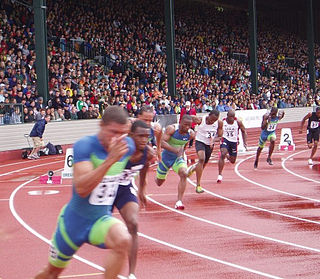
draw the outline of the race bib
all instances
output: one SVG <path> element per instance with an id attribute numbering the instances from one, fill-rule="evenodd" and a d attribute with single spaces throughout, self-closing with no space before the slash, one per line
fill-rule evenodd
<path id="1" fill-rule="evenodd" d="M 118 180 L 113 180 L 109 181 L 105 178 L 92 192 L 89 199 L 89 203 L 93 205 L 112 205 L 116 197 L 117 192 L 119 184 Z"/>
<path id="2" fill-rule="evenodd" d="M 311 129 L 315 129 L 319 127 L 319 122 L 317 121 L 311 121 L 310 126 Z"/>
<path id="3" fill-rule="evenodd" d="M 267 131 L 275 131 L 276 129 L 277 123 L 269 123 L 267 127 Z"/>

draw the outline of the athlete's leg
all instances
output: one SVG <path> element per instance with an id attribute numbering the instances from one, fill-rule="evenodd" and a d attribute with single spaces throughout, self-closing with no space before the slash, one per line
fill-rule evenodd
<path id="1" fill-rule="evenodd" d="M 159 162 L 156 173 L 155 182 L 158 185 L 156 186 L 160 186 L 165 182 L 167 174 L 171 166 L 174 164 L 175 160 L 168 160 L 164 155 L 161 162 Z"/>
<path id="2" fill-rule="evenodd" d="M 155 177 L 155 181 L 157 185 L 157 186 L 161 186 L 165 181 L 165 179 L 160 179 L 157 177 Z"/>
<path id="3" fill-rule="evenodd" d="M 310 159 L 314 159 L 313 158 L 317 150 L 318 145 L 318 141 L 314 141 L 311 152 L 310 157 Z"/>
<path id="4" fill-rule="evenodd" d="M 218 164 L 218 169 L 219 175 L 222 175 L 222 173 L 224 166 L 225 162 L 225 158 L 227 157 L 228 152 L 227 148 L 223 148 L 225 147 L 221 148 L 220 149 L 220 154 L 221 152 L 220 158 Z"/>
<path id="5" fill-rule="evenodd" d="M 78 231 L 82 226 L 74 228 L 73 223 L 71 223 L 70 225 L 70 216 L 65 216 L 65 206 L 59 214 L 57 226 L 56 230 L 51 241 L 51 244 L 49 252 L 49 262 L 47 266 L 38 274 L 33 278 L 38 279 L 56 279 L 67 266 L 71 259 L 73 255 L 78 249 L 84 241 L 80 241 L 79 243 L 75 244 L 72 237 L 73 236 L 72 231 Z M 74 223 L 75 219 L 76 218 L 71 218 Z"/>
<path id="6" fill-rule="evenodd" d="M 203 171 L 205 163 L 205 152 L 204 150 L 200 150 L 197 152 L 198 158 L 198 162 L 196 166 L 196 174 L 197 186 L 201 185 L 200 184 Z"/>
<path id="7" fill-rule="evenodd" d="M 258 166 L 259 158 L 261 153 L 263 149 L 263 148 L 259 146 L 257 150 L 254 164 L 254 168 L 257 168 Z"/>
<path id="8" fill-rule="evenodd" d="M 34 277 L 34 279 L 57 279 L 58 277 L 64 269 L 65 268 L 61 268 L 55 267 L 53 266 L 49 263 L 46 268 L 39 273 L 39 274 Z"/>
<path id="9" fill-rule="evenodd" d="M 268 159 L 272 160 L 271 159 L 271 157 L 273 153 L 275 145 L 275 140 L 271 139 L 270 142 L 269 151 L 268 155 Z"/>
<path id="10" fill-rule="evenodd" d="M 178 186 L 178 201 L 182 201 L 183 195 L 185 191 L 186 187 L 186 181 L 188 173 L 187 169 L 186 167 L 182 167 L 178 169 L 178 174 L 180 178 Z"/>
<path id="11" fill-rule="evenodd" d="M 262 132 L 259 139 L 258 150 L 257 148 L 256 156 L 254 164 L 254 168 L 257 168 L 258 166 L 259 158 L 264 147 L 265 146 L 266 138 L 263 132 Z"/>
<path id="12" fill-rule="evenodd" d="M 132 240 L 132 244 L 131 249 L 129 255 L 129 274 L 134 274 L 135 272 L 137 258 L 138 246 L 138 238 L 137 234 L 138 230 L 138 217 L 139 207 L 138 203 L 131 201 L 129 202 L 128 202 L 119 210 L 121 215 L 125 222 L 129 232 L 131 234 Z"/>
<path id="13" fill-rule="evenodd" d="M 115 222 L 109 229 L 105 237 L 105 243 L 106 247 L 110 248 L 111 250 L 108 254 L 106 261 L 105 267 L 106 269 L 104 279 L 116 279 L 118 275 L 121 271 L 127 256 L 129 250 L 130 251 L 132 239 L 125 225 L 119 222 Z"/>
<path id="14" fill-rule="evenodd" d="M 237 156 L 231 156 L 230 154 L 229 159 L 230 163 L 234 164 L 236 161 Z"/>
<path id="15" fill-rule="evenodd" d="M 267 140 L 271 141 L 270 142 L 269 151 L 267 159 L 267 161 L 269 165 L 273 165 L 273 163 L 271 159 L 271 157 L 273 153 L 275 145 L 276 135 L 275 133 L 270 133 L 272 134 L 268 135 Z"/>

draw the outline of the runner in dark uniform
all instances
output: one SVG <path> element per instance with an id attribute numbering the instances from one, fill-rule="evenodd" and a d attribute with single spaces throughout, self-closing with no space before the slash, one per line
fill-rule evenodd
<path id="1" fill-rule="evenodd" d="M 313 165 L 313 158 L 317 150 L 318 143 L 319 139 L 319 132 L 320 112 L 320 107 L 316 107 L 316 112 L 311 112 L 309 113 L 302 119 L 299 133 L 301 134 L 303 130 L 304 123 L 308 118 L 307 133 L 307 144 L 309 149 L 311 149 L 312 148 L 310 156 L 308 160 L 308 165 Z"/>

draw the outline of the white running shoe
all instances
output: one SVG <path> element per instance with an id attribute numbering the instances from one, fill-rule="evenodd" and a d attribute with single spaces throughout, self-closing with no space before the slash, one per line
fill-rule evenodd
<path id="1" fill-rule="evenodd" d="M 313 160 L 311 159 L 308 160 L 308 165 L 313 165 Z"/>
<path id="2" fill-rule="evenodd" d="M 182 210 L 184 210 L 184 206 L 182 202 L 180 201 L 182 200 L 178 200 L 175 205 L 175 209 Z"/>
<path id="3" fill-rule="evenodd" d="M 128 279 L 137 279 L 135 275 L 132 273 L 128 276 Z"/>
<path id="4" fill-rule="evenodd" d="M 31 156 L 30 154 L 27 158 L 31 160 L 37 159 L 33 153 Z"/>
<path id="5" fill-rule="evenodd" d="M 222 181 L 222 177 L 223 179 L 222 175 L 218 175 L 217 182 L 217 183 L 221 183 Z"/>

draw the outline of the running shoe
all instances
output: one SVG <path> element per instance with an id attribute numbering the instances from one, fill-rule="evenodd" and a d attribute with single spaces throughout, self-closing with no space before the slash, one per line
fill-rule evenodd
<path id="1" fill-rule="evenodd" d="M 192 165 L 189 167 L 187 177 L 189 177 L 195 172 L 196 168 L 196 164 Z"/>
<path id="2" fill-rule="evenodd" d="M 180 210 L 184 210 L 184 206 L 181 201 L 182 200 L 178 200 L 175 205 L 175 209 Z"/>
<path id="3" fill-rule="evenodd" d="M 313 160 L 311 159 L 308 160 L 308 165 L 313 165 Z"/>
<path id="4" fill-rule="evenodd" d="M 136 279 L 136 277 L 132 272 L 128 277 L 128 279 Z"/>
<path id="5" fill-rule="evenodd" d="M 196 186 L 196 193 L 203 193 L 204 191 L 200 185 Z"/>
<path id="6" fill-rule="evenodd" d="M 38 159 L 36 156 L 37 155 L 32 154 L 34 155 L 29 155 L 27 158 L 31 160 Z"/>
<path id="7" fill-rule="evenodd" d="M 267 158 L 267 162 L 269 165 L 273 165 L 273 163 L 271 159 L 272 158 Z"/>
<path id="8" fill-rule="evenodd" d="M 222 175 L 218 175 L 217 182 L 217 183 L 221 183 L 222 181 Z"/>

